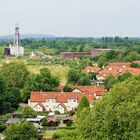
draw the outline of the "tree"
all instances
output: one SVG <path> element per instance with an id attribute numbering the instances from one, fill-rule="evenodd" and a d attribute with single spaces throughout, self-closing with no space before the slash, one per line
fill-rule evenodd
<path id="1" fill-rule="evenodd" d="M 6 88 L 6 83 L 3 77 L 0 75 L 0 114 L 7 113 L 7 112 L 11 112 L 13 110 L 11 106 L 11 103 L 7 101 L 5 97 L 7 96 L 5 94 L 7 89 Z"/>
<path id="2" fill-rule="evenodd" d="M 124 57 L 124 61 L 129 62 L 127 61 L 131 62 L 136 60 L 140 58 L 137 52 L 132 52 L 130 53 L 126 56 Z"/>
<path id="3" fill-rule="evenodd" d="M 90 78 L 88 79 L 94 80 L 92 79 L 96 80 L 96 77 L 97 73 L 91 72 L 90 72 L 86 75 Z"/>
<path id="4" fill-rule="evenodd" d="M 37 116 L 37 113 L 30 107 L 26 107 L 23 112 L 22 117 L 25 118 L 32 118 Z"/>
<path id="5" fill-rule="evenodd" d="M 118 78 L 117 78 L 119 82 L 125 81 L 127 79 L 132 77 L 132 74 L 128 72 L 124 73 L 123 74 L 118 76 Z"/>
<path id="6" fill-rule="evenodd" d="M 110 87 L 109 88 L 114 86 L 118 81 L 117 78 L 111 75 L 110 75 L 104 80 L 104 84 L 106 87 Z"/>
<path id="7" fill-rule="evenodd" d="M 130 67 L 135 68 L 140 68 L 140 65 L 137 63 L 131 63 Z"/>
<path id="8" fill-rule="evenodd" d="M 20 101 L 21 103 L 20 91 L 19 90 L 14 88 L 10 88 L 9 90 L 8 88 L 4 96 L 5 99 L 3 99 L 11 103 L 11 107 L 17 109 L 19 105 Z"/>
<path id="9" fill-rule="evenodd" d="M 0 76 L 0 96 L 5 92 L 6 88 L 6 83 L 3 77 L 2 76 L 1 74 Z"/>
<path id="10" fill-rule="evenodd" d="M 8 87 L 23 88 L 24 84 L 29 73 L 26 67 L 23 63 L 9 63 L 11 64 L 6 64 L 2 67 L 0 72 L 3 77 L 5 80 L 8 86 Z"/>
<path id="11" fill-rule="evenodd" d="M 82 113 L 82 120 L 77 127 L 80 132 L 80 137 L 82 140 L 99 139 L 112 139 L 116 140 L 121 139 L 125 140 L 128 139 L 135 139 L 135 140 L 139 139 L 140 131 L 140 123 L 139 125 L 140 119 L 140 104 L 139 106 L 140 98 L 140 81 L 135 80 L 132 78 L 116 85 L 108 94 L 101 99 L 93 103 L 93 108 L 91 108 L 89 112 Z"/>
<path id="12" fill-rule="evenodd" d="M 111 50 L 107 52 L 106 51 L 106 56 L 108 60 L 110 60 L 116 57 L 118 53 L 116 51 L 112 50 Z"/>
<path id="13" fill-rule="evenodd" d="M 107 61 L 107 58 L 103 56 L 101 56 L 100 58 L 99 56 L 98 62 L 98 66 L 101 68 L 106 65 Z"/>
<path id="14" fill-rule="evenodd" d="M 66 85 L 65 87 L 64 85 L 64 89 L 63 87 L 64 92 L 72 92 L 73 90 L 70 86 Z"/>
<path id="15" fill-rule="evenodd" d="M 27 80 L 23 89 L 21 96 L 23 101 L 26 102 L 27 102 L 30 97 L 31 91 L 36 91 L 37 87 L 37 85 L 35 84 L 37 84 L 35 75 L 32 74 L 28 76 L 27 79 Z"/>
<path id="16" fill-rule="evenodd" d="M 76 84 L 81 77 L 82 75 L 81 71 L 74 69 L 70 69 L 68 73 L 67 82 L 70 84 Z"/>
<path id="17" fill-rule="evenodd" d="M 83 85 L 83 86 L 87 85 L 91 85 L 91 81 L 88 76 L 83 76 L 78 80 L 77 84 L 79 85 Z"/>
<path id="18" fill-rule="evenodd" d="M 88 100 L 86 96 L 82 97 L 82 98 L 78 106 L 78 109 L 77 110 L 79 114 L 84 108 L 89 108 L 90 105 Z"/>
<path id="19" fill-rule="evenodd" d="M 37 131 L 35 127 L 32 123 L 28 122 L 24 121 L 26 122 L 17 123 L 19 124 L 12 124 L 8 127 L 7 128 L 5 134 L 6 138 L 4 139 L 9 140 L 33 140 L 31 139 L 37 140 Z"/>
<path id="20" fill-rule="evenodd" d="M 51 74 L 51 72 L 46 68 L 44 68 L 40 70 L 40 74 L 34 75 L 30 75 L 27 79 L 26 84 L 25 82 L 25 86 L 22 93 L 22 98 L 24 102 L 27 102 L 30 96 L 32 90 L 33 91 L 55 91 L 58 86 L 60 82 L 58 78 L 58 77 L 55 76 Z"/>

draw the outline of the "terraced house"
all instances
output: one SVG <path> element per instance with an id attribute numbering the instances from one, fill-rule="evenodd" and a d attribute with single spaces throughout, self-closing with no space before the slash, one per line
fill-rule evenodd
<path id="1" fill-rule="evenodd" d="M 77 107 L 79 103 L 82 98 L 82 97 L 86 96 L 89 102 L 92 104 L 93 101 L 100 98 L 100 97 L 104 95 L 104 91 L 105 89 L 104 87 L 86 86 L 76 86 L 78 87 L 73 87 L 73 91 L 71 92 L 36 92 L 32 92 L 30 98 L 29 102 L 28 100 L 28 105 L 34 109 L 36 111 L 40 111 L 40 112 L 44 111 L 48 111 L 53 112 L 57 110 L 61 113 L 64 113 L 68 111 L 77 109 Z"/>

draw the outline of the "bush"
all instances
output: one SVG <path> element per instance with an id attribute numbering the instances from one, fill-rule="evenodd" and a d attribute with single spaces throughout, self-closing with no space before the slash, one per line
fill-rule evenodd
<path id="1" fill-rule="evenodd" d="M 44 118 L 41 123 L 42 126 L 47 126 L 47 118 Z"/>
<path id="2" fill-rule="evenodd" d="M 66 126 L 72 126 L 73 122 L 74 121 L 71 120 L 67 121 Z"/>
<path id="3" fill-rule="evenodd" d="M 62 114 L 57 110 L 55 110 L 55 114 L 58 115 Z"/>
<path id="4" fill-rule="evenodd" d="M 36 112 L 30 107 L 26 107 L 23 112 L 22 117 L 25 118 L 36 117 L 37 116 L 37 112 Z"/>
<path id="5" fill-rule="evenodd" d="M 0 132 L 4 131 L 6 129 L 6 125 L 0 122 Z"/>
<path id="6" fill-rule="evenodd" d="M 73 89 L 69 86 L 66 85 L 63 90 L 65 91 L 63 92 L 72 92 Z"/>
<path id="7" fill-rule="evenodd" d="M 75 111 L 73 110 L 71 110 L 68 112 L 69 116 L 73 116 L 75 113 Z"/>
<path id="8" fill-rule="evenodd" d="M 4 140 L 37 140 L 37 130 L 33 124 L 34 123 L 28 122 L 24 121 L 26 122 L 16 123 L 12 124 L 8 127 L 7 128 L 5 132 L 6 139 Z"/>
<path id="9" fill-rule="evenodd" d="M 136 63 L 132 63 L 130 66 L 130 67 L 135 68 L 140 68 L 140 65 Z"/>

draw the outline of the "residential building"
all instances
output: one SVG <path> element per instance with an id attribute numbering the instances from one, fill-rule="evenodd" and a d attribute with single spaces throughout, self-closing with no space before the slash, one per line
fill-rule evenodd
<path id="1" fill-rule="evenodd" d="M 102 69 L 98 67 L 87 66 L 84 70 L 84 74 L 87 74 L 91 72 L 96 73 L 97 73 Z"/>
<path id="2" fill-rule="evenodd" d="M 64 113 L 71 110 L 76 109 L 82 97 L 86 96 L 90 103 L 91 103 L 96 99 L 95 94 L 86 93 L 80 92 L 32 92 L 30 98 L 28 102 L 28 105 L 34 109 L 36 111 L 48 111 L 53 112 L 57 110 L 61 113 Z"/>
<path id="3" fill-rule="evenodd" d="M 127 62 L 122 63 L 121 61 L 121 63 L 117 62 L 118 63 L 111 63 L 108 65 L 103 69 L 98 72 L 99 74 L 97 75 L 97 79 L 99 80 L 103 80 L 110 75 L 114 76 L 115 77 L 127 72 L 129 72 L 133 75 L 137 75 L 140 74 L 140 68 L 132 68 L 130 67 L 131 63 Z"/>
<path id="4" fill-rule="evenodd" d="M 73 86 L 69 87 L 72 89 L 72 92 L 80 93 L 93 94 L 95 97 L 96 98 L 94 99 L 99 98 L 104 95 L 106 90 L 105 86 Z M 57 88 L 57 92 L 64 92 L 63 87 L 64 89 L 64 86 L 60 86 Z"/>

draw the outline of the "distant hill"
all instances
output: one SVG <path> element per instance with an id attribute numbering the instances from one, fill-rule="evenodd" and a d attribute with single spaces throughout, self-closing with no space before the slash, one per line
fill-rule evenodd
<path id="1" fill-rule="evenodd" d="M 36 39 L 49 38 L 54 38 L 56 37 L 52 35 L 40 34 L 21 34 L 20 37 L 20 39 Z M 0 36 L 0 40 L 12 40 L 14 37 L 14 35 L 3 35 L 5 36 Z"/>

